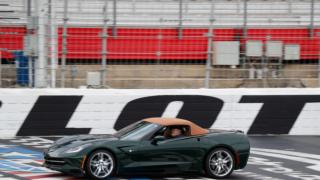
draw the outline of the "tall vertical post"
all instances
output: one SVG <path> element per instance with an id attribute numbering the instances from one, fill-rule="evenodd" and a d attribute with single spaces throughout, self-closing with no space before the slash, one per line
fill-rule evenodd
<path id="1" fill-rule="evenodd" d="M 162 52 L 161 53 L 162 47 L 163 36 L 162 27 L 163 29 L 162 25 L 164 20 L 165 19 L 161 18 L 159 20 L 160 24 L 159 22 L 159 31 L 157 37 L 157 49 L 156 53 L 157 61 L 157 65 L 161 64 L 160 63 Z"/>
<path id="2" fill-rule="evenodd" d="M 32 4 L 31 0 L 27 0 L 27 17 L 28 21 L 30 17 L 31 19 L 31 2 Z M 28 33 L 28 32 L 27 31 L 27 33 Z"/>
<path id="3" fill-rule="evenodd" d="M 248 16 L 248 0 L 243 0 L 244 2 L 244 7 L 242 8 L 244 8 L 243 12 L 244 10 L 243 15 L 243 36 L 246 37 L 247 35 L 247 30 Z"/>
<path id="4" fill-rule="evenodd" d="M 207 53 L 206 67 L 205 72 L 206 70 L 205 79 L 205 85 L 204 83 L 205 88 L 210 88 L 211 71 L 212 67 L 211 68 L 212 56 L 212 47 L 213 33 L 213 29 L 214 17 L 213 13 L 214 9 L 214 0 L 211 0 L 211 7 L 210 14 L 209 25 L 208 32 L 207 37 L 208 35 Z"/>
<path id="5" fill-rule="evenodd" d="M 32 19 L 31 6 L 31 0 L 27 0 L 27 18 L 28 22 L 26 34 L 28 42 L 28 53 L 29 51 L 28 58 L 28 85 L 30 89 L 33 85 L 33 59 L 31 51 L 32 51 L 31 38 L 33 32 L 33 28 L 31 28 Z"/>
<path id="6" fill-rule="evenodd" d="M 263 46 L 264 46 L 263 49 L 263 54 L 261 62 L 262 76 L 262 82 L 263 88 L 267 88 L 268 86 L 268 70 L 269 72 L 268 68 L 269 58 L 270 57 L 267 53 L 267 43 L 271 40 L 272 36 L 271 35 L 267 35 L 266 40 Z"/>
<path id="7" fill-rule="evenodd" d="M 67 46 L 67 33 L 68 11 L 68 0 L 64 0 L 64 10 L 63 25 L 62 42 L 62 50 L 61 67 L 61 88 L 64 88 L 65 86 L 65 82 L 66 64 Z"/>
<path id="8" fill-rule="evenodd" d="M 107 62 L 107 47 L 108 29 L 108 14 L 107 16 L 108 8 L 108 2 L 109 1 L 105 0 L 105 3 L 103 9 L 103 21 L 102 38 L 102 62 L 101 67 L 101 80 L 102 82 L 101 84 L 104 88 L 106 84 L 106 80 Z"/>
<path id="9" fill-rule="evenodd" d="M 247 40 L 247 36 L 248 32 L 247 34 L 248 29 L 247 31 L 248 27 L 247 29 L 248 15 L 248 0 L 244 0 L 244 5 L 243 20 L 243 37 L 241 37 L 245 40 L 244 43 L 245 41 L 244 48 L 243 60 L 242 64 L 244 68 L 245 67 L 247 62 L 246 55 L 247 51 L 246 46 Z"/>
<path id="10" fill-rule="evenodd" d="M 318 52 L 318 87 L 320 87 L 320 46 L 319 46 L 317 47 L 319 47 Z M 320 32 L 317 32 L 318 42 L 319 44 L 320 45 Z"/>
<path id="11" fill-rule="evenodd" d="M 117 26 L 116 28 L 117 24 L 117 0 L 113 0 L 113 31 L 112 29 L 113 36 L 116 36 L 117 34 Z"/>
<path id="12" fill-rule="evenodd" d="M 53 0 L 49 0 L 49 15 L 50 33 L 50 67 L 51 71 L 50 80 L 51 88 L 55 88 L 56 86 L 56 77 L 57 59 L 57 35 L 55 17 L 55 1 Z"/>
<path id="13" fill-rule="evenodd" d="M 314 13 L 315 9 L 315 1 L 313 0 L 311 0 L 311 4 L 310 19 L 310 37 L 314 37 L 314 17 L 315 11 Z"/>
<path id="14" fill-rule="evenodd" d="M 161 17 L 159 20 L 158 33 L 156 38 L 157 40 L 157 48 L 155 54 L 157 59 L 156 60 L 156 64 L 152 74 L 155 79 L 158 77 L 159 77 L 159 72 L 161 69 L 160 67 L 159 69 L 160 62 L 161 64 L 162 50 L 163 33 L 162 31 L 163 29 L 163 25 L 164 19 Z M 156 80 L 154 81 L 153 82 L 153 88 L 157 88 L 157 80 Z"/>
<path id="15" fill-rule="evenodd" d="M 292 7 L 293 3 L 292 1 L 294 0 L 289 0 L 288 3 L 289 8 L 288 9 L 288 13 L 291 14 L 292 14 L 293 10 L 293 5 Z"/>
<path id="16" fill-rule="evenodd" d="M 38 56 L 35 66 L 36 64 L 35 73 L 35 87 L 40 88 L 48 87 L 47 86 L 47 73 L 46 69 L 47 65 L 47 59 L 46 38 L 46 25 L 47 17 L 46 19 L 47 10 L 47 6 L 46 6 L 48 1 L 42 0 L 37 0 L 37 4 L 38 6 L 37 10 L 38 18 L 38 26 L 37 30 L 38 44 L 37 48 L 38 50 Z"/>
<path id="17" fill-rule="evenodd" d="M 2 86 L 2 52 L 0 48 L 0 89 Z"/>
<path id="18" fill-rule="evenodd" d="M 182 27 L 183 21 L 183 0 L 179 0 L 179 17 L 178 22 L 179 20 L 178 29 L 178 38 L 181 39 L 182 39 L 183 31 Z"/>

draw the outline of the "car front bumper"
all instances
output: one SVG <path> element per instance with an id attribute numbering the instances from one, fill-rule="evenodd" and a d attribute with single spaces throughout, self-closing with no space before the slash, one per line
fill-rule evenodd
<path id="1" fill-rule="evenodd" d="M 76 175 L 82 175 L 84 174 L 83 165 L 85 158 L 81 157 L 53 157 L 46 153 L 44 153 L 44 161 L 43 166 L 49 169 L 65 173 Z"/>

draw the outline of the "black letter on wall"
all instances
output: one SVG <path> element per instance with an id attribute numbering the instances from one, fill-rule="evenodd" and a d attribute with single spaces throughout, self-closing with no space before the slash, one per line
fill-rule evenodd
<path id="1" fill-rule="evenodd" d="M 65 135 L 84 134 L 88 134 L 91 129 L 89 128 L 65 128 L 83 96 L 40 96 L 33 107 L 17 134 L 19 136 L 29 136 L 52 135 Z"/>
<path id="2" fill-rule="evenodd" d="M 169 103 L 176 101 L 181 101 L 184 103 L 176 118 L 180 118 L 185 119 L 192 121 L 201 126 L 207 128 L 211 127 L 218 115 L 223 105 L 223 101 L 217 98 L 212 97 L 208 96 L 194 95 L 161 95 L 159 96 L 154 96 L 146 97 L 134 100 L 130 102 L 125 106 L 120 115 L 114 126 L 115 129 L 118 130 L 128 125 L 146 118 L 155 117 L 160 117 L 163 113 L 167 107 Z"/>
<path id="3" fill-rule="evenodd" d="M 240 103 L 264 103 L 260 111 L 254 121 L 254 122 L 248 132 L 248 134 L 288 134 L 293 126 L 296 120 L 303 108 L 306 103 L 320 102 L 320 95 L 274 95 L 270 96 L 266 95 L 267 96 L 243 96 L 240 101 Z"/>

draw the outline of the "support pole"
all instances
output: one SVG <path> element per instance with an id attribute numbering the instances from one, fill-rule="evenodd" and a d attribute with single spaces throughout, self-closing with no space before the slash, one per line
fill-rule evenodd
<path id="1" fill-rule="evenodd" d="M 181 41 L 183 34 L 183 30 L 182 26 L 183 22 L 183 0 L 179 0 L 179 17 L 178 32 L 178 37 Z"/>
<path id="2" fill-rule="evenodd" d="M 2 52 L 0 48 L 0 89 L 2 86 Z"/>
<path id="3" fill-rule="evenodd" d="M 204 83 L 205 88 L 210 88 L 211 71 L 212 69 L 211 65 L 212 57 L 212 48 L 213 32 L 212 33 L 213 29 L 214 15 L 213 16 L 214 6 L 214 0 L 211 0 L 211 8 L 209 24 L 208 32 L 207 37 L 208 35 L 207 53 L 206 68 L 205 81 L 205 85 Z"/>
<path id="4" fill-rule="evenodd" d="M 51 88 L 55 88 L 56 86 L 56 77 L 57 59 L 57 34 L 55 16 L 55 1 L 53 0 L 49 0 L 49 11 L 50 37 L 50 60 L 51 78 L 50 82 L 51 86 Z"/>
<path id="5" fill-rule="evenodd" d="M 319 46 L 318 53 L 318 87 L 320 87 L 320 48 Z M 318 42 L 320 46 L 320 32 L 317 32 Z"/>
<path id="6" fill-rule="evenodd" d="M 311 0 L 311 4 L 310 19 L 310 37 L 314 37 L 314 17 L 315 11 L 314 13 L 315 9 L 315 1 L 313 0 Z"/>
<path id="7" fill-rule="evenodd" d="M 247 51 L 246 46 L 247 40 L 247 36 L 248 32 L 247 34 L 248 28 L 247 29 L 248 15 L 248 0 L 244 0 L 244 10 L 243 14 L 244 12 L 243 19 L 243 38 L 245 43 L 243 49 L 244 49 L 243 60 L 242 65 L 245 69 L 247 61 L 246 57 Z"/>
<path id="8" fill-rule="evenodd" d="M 269 69 L 268 68 L 269 60 L 270 56 L 267 53 L 267 43 L 271 40 L 272 36 L 268 35 L 266 38 L 266 42 L 264 43 L 263 54 L 261 63 L 262 75 L 262 80 L 263 88 L 267 88 L 268 86 L 268 73 Z"/>
<path id="9" fill-rule="evenodd" d="M 38 57 L 36 62 L 35 77 L 35 87 L 38 88 L 43 88 L 47 87 L 47 74 L 46 70 L 47 64 L 47 58 L 46 39 L 46 21 L 47 7 L 46 5 L 47 1 L 43 0 L 37 0 L 38 6 L 37 12 L 38 16 L 38 29 L 37 33 L 38 41 Z"/>
<path id="10" fill-rule="evenodd" d="M 248 16 L 248 0 L 244 0 L 244 10 L 243 14 L 244 12 L 243 19 L 243 35 L 246 39 L 247 35 L 247 30 Z"/>
<path id="11" fill-rule="evenodd" d="M 32 51 L 32 47 L 31 42 L 30 42 L 33 31 L 30 24 L 27 26 L 26 37 L 27 35 L 28 45 L 28 53 L 29 51 L 28 58 L 28 84 L 29 88 L 33 87 L 33 62 Z M 32 19 L 31 6 L 31 0 L 27 0 L 27 15 L 28 23 L 31 23 Z"/>
<path id="12" fill-rule="evenodd" d="M 116 28 L 117 24 L 117 0 L 113 0 L 113 31 L 112 29 L 113 36 L 116 36 L 117 34 L 117 26 Z"/>
<path id="13" fill-rule="evenodd" d="M 105 4 L 103 10 L 103 18 L 104 16 L 103 22 L 102 39 L 102 53 L 101 76 L 101 83 L 102 87 L 105 87 L 106 85 L 106 80 L 107 62 L 107 47 L 108 29 L 108 14 L 107 16 L 108 8 L 108 2 L 109 1 L 105 0 Z"/>
<path id="14" fill-rule="evenodd" d="M 65 82 L 66 64 L 67 46 L 67 25 L 68 19 L 67 15 L 68 11 L 68 0 L 64 0 L 64 10 L 63 25 L 62 42 L 62 50 L 61 67 L 61 88 L 64 88 L 65 86 Z"/>

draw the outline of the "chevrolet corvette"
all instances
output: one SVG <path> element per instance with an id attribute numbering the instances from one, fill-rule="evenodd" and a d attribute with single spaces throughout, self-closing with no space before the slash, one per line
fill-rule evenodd
<path id="1" fill-rule="evenodd" d="M 44 166 L 50 169 L 69 174 L 80 175 L 85 175 L 92 179 L 105 179 L 116 176 L 135 174 L 163 174 L 161 175 L 184 173 L 195 173 L 204 175 L 213 178 L 225 178 L 231 175 L 233 170 L 242 169 L 246 166 L 250 152 L 250 145 L 247 137 L 243 132 L 235 130 L 227 130 L 205 129 L 189 121 L 175 118 L 148 118 L 132 124 L 111 135 L 84 135 L 65 137 L 58 140 L 44 153 Z"/>

